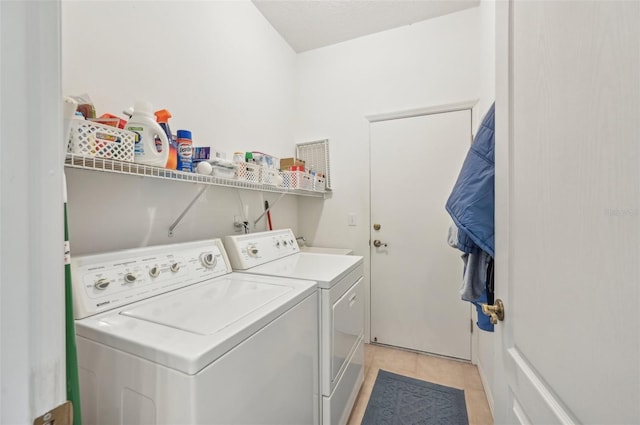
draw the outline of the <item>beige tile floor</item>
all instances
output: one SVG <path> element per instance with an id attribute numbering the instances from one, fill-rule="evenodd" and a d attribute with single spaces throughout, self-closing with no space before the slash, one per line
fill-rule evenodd
<path id="1" fill-rule="evenodd" d="M 464 390 L 469 421 L 469 425 L 493 425 L 493 418 L 489 408 L 481 380 L 476 366 L 468 363 L 376 345 L 365 344 L 365 378 L 347 425 L 360 425 L 363 416 L 379 369 L 423 380 Z"/>

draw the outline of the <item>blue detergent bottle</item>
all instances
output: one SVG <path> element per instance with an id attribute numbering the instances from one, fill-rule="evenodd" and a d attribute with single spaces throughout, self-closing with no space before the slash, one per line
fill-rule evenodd
<path id="1" fill-rule="evenodd" d="M 192 135 L 191 131 L 187 130 L 177 130 L 177 170 L 182 171 L 189 172 L 193 172 L 193 150 Z"/>

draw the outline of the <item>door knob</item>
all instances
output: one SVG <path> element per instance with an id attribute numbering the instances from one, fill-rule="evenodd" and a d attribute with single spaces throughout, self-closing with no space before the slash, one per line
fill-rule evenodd
<path id="1" fill-rule="evenodd" d="M 385 243 L 383 243 L 379 240 L 374 240 L 373 243 L 375 247 L 381 247 L 381 246 L 385 247 L 389 246 Z"/>
<path id="2" fill-rule="evenodd" d="M 494 305 L 482 304 L 482 311 L 484 315 L 490 316 L 491 323 L 495 325 L 499 321 L 504 320 L 504 305 L 501 299 L 496 299 Z"/>

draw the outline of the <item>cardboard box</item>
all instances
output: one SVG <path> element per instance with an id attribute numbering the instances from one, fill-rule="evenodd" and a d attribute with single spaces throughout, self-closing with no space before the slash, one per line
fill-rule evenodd
<path id="1" fill-rule="evenodd" d="M 305 161 L 295 158 L 281 158 L 280 161 L 280 169 L 284 171 L 284 170 L 288 170 L 293 166 L 302 166 L 304 170 L 305 162 Z"/>

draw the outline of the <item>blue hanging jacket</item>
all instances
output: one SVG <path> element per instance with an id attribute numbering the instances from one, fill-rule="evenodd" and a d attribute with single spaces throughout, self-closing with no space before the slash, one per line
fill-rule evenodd
<path id="1" fill-rule="evenodd" d="M 481 124 L 473 143 L 468 152 L 457 180 L 450 196 L 446 204 L 446 209 L 458 228 L 458 248 L 464 252 L 473 253 L 479 248 L 494 258 L 494 180 L 495 158 L 494 153 L 495 139 L 494 135 L 495 123 L 495 102 L 487 112 Z"/>
<path id="2" fill-rule="evenodd" d="M 494 183 L 495 157 L 494 153 L 495 139 L 494 133 L 495 125 L 495 103 L 490 108 L 484 117 L 473 143 L 468 152 L 457 180 L 446 204 L 446 209 L 457 227 L 457 248 L 473 257 L 480 258 L 485 253 L 494 258 L 494 204 L 495 200 Z M 478 317 L 477 326 L 486 331 L 493 332 L 493 326 L 488 317 L 482 313 L 481 304 L 488 302 L 487 283 L 487 276 L 482 273 L 474 273 L 469 279 L 468 285 L 477 293 L 481 293 L 480 297 L 474 300 L 464 296 L 462 297 L 476 306 Z"/>

